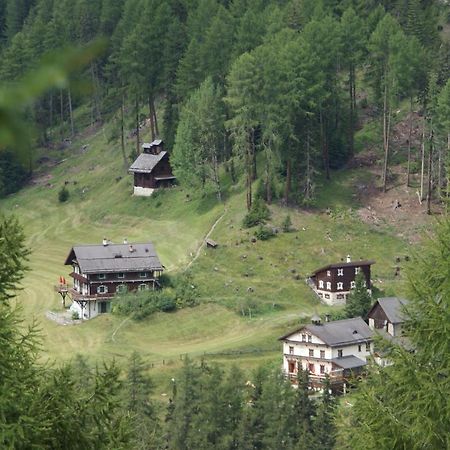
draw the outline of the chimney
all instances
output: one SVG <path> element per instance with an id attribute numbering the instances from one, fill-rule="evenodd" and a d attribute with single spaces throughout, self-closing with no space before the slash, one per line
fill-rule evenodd
<path id="1" fill-rule="evenodd" d="M 351 258 L 349 254 L 348 254 L 346 258 L 346 262 L 349 263 L 351 262 Z"/>
<path id="2" fill-rule="evenodd" d="M 316 314 L 314 314 L 311 319 L 311 322 L 315 325 L 321 325 L 321 320 L 320 316 L 319 316 Z"/>
<path id="3" fill-rule="evenodd" d="M 108 244 L 108 240 L 105 238 L 104 237 L 102 243 L 105 248 Z"/>
<path id="4" fill-rule="evenodd" d="M 123 243 L 123 244 L 127 245 L 125 244 L 128 244 L 128 242 L 127 238 L 124 238 Z"/>

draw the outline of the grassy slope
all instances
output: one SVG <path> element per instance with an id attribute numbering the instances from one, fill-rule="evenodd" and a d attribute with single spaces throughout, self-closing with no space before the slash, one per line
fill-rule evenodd
<path id="1" fill-rule="evenodd" d="M 143 322 L 137 323 L 107 314 L 78 326 L 61 326 L 45 318 L 45 310 L 60 310 L 60 303 L 53 287 L 59 275 L 68 273 L 68 268 L 62 265 L 72 244 L 101 242 L 103 235 L 118 243 L 126 236 L 131 241 L 153 240 L 163 263 L 170 271 L 183 270 L 210 227 L 224 211 L 223 205 L 216 204 L 213 198 L 200 199 L 180 188 L 167 190 L 152 199 L 132 198 L 132 178 L 124 173 L 119 146 L 106 144 L 106 130 L 101 130 L 89 137 L 77 140 L 69 149 L 54 156 L 65 161 L 52 169 L 51 187 L 44 185 L 30 186 L 18 194 L 0 202 L 0 210 L 15 213 L 24 225 L 32 253 L 29 272 L 24 281 L 24 288 L 19 297 L 27 318 L 36 317 L 42 326 L 44 354 L 61 361 L 79 352 L 94 360 L 113 357 L 122 358 L 136 349 L 157 366 L 161 376 L 168 370 L 162 364 L 179 362 L 181 354 L 220 353 L 215 357 L 225 361 L 239 360 L 244 366 L 253 366 L 259 361 L 279 361 L 279 348 L 276 338 L 288 329 L 297 325 L 303 316 L 326 309 L 315 298 L 304 282 L 305 275 L 318 266 L 337 260 L 349 253 L 355 257 L 373 258 L 377 260 L 374 273 L 389 293 L 401 293 L 402 286 L 393 277 L 394 256 L 405 254 L 408 245 L 396 237 L 394 231 L 382 227 L 375 229 L 361 223 L 351 208 L 356 207 L 350 185 L 370 175 L 361 170 L 333 173 L 333 180 L 319 188 L 316 212 L 289 210 L 296 232 L 279 235 L 270 241 L 251 243 L 252 231 L 240 229 L 240 224 L 244 213 L 244 196 L 238 187 L 228 195 L 225 214 L 211 236 L 221 244 L 217 250 L 203 250 L 192 268 L 195 284 L 201 293 L 202 306 L 170 314 L 158 314 Z M 244 302 L 257 303 L 261 312 L 255 318 L 242 317 L 238 312 Z M 58 204 L 57 192 L 65 181 L 70 181 L 71 199 L 67 204 Z M 286 214 L 286 209 L 272 207 L 273 224 L 279 226 Z M 78 150 L 85 144 L 90 144 L 86 153 Z M 325 208 L 331 208 L 332 215 L 323 213 Z M 257 354 L 254 349 L 266 351 Z"/>

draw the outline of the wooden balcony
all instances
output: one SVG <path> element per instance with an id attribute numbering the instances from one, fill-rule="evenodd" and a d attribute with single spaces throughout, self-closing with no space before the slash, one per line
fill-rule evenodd
<path id="1" fill-rule="evenodd" d="M 70 290 L 69 288 L 69 293 L 73 300 L 74 301 L 94 301 L 105 300 L 110 299 L 114 297 L 114 293 L 96 294 L 83 294 L 72 288 Z"/>

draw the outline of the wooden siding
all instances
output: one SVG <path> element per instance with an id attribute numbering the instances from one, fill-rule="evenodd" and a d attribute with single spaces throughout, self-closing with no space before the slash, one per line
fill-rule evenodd
<path id="1" fill-rule="evenodd" d="M 325 291 L 335 292 L 344 291 L 349 291 L 352 289 L 351 284 L 352 281 L 355 281 L 356 275 L 355 271 L 355 267 L 344 267 L 342 268 L 332 268 L 319 272 L 315 275 L 314 280 L 316 288 Z M 362 265 L 361 270 L 365 276 L 367 287 L 369 290 L 371 286 L 370 280 L 371 278 L 371 269 L 370 265 Z M 343 282 L 343 288 L 338 290 L 337 285 L 338 282 Z M 331 282 L 331 289 L 327 289 L 327 282 Z M 338 275 L 338 270 L 343 270 L 343 275 Z M 320 281 L 323 281 L 323 287 L 319 286 Z M 330 275 L 328 276 L 327 272 L 330 272 Z"/>
<path id="2" fill-rule="evenodd" d="M 151 173 L 134 173 L 134 186 L 139 187 L 155 189 L 161 187 L 165 187 L 171 185 L 172 180 L 156 180 L 156 178 L 165 177 L 172 177 L 173 174 L 168 155 L 167 153 L 162 159 L 153 169 Z"/>
<path id="3" fill-rule="evenodd" d="M 387 329 L 386 325 L 389 321 L 382 307 L 377 303 L 374 307 L 372 311 L 370 312 L 369 319 L 373 319 L 374 321 L 374 325 L 376 329 Z"/>

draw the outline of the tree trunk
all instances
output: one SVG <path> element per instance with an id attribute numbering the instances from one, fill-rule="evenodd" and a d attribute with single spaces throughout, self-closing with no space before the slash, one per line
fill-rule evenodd
<path id="1" fill-rule="evenodd" d="M 124 115 L 125 101 L 124 94 L 122 94 L 121 111 L 121 146 L 122 154 L 124 162 L 124 168 L 126 172 L 128 169 L 128 163 L 126 154 L 125 143 L 124 122 Z"/>
<path id="2" fill-rule="evenodd" d="M 420 200 L 423 201 L 424 197 L 424 177 L 425 157 L 425 128 L 426 130 L 425 123 L 425 119 L 424 117 L 422 134 L 421 151 L 421 169 L 420 190 Z"/>
<path id="3" fill-rule="evenodd" d="M 289 196 L 291 188 L 291 159 L 288 155 L 288 158 L 286 162 L 286 177 L 285 190 L 284 197 L 285 205 L 287 206 L 289 202 Z"/>
<path id="4" fill-rule="evenodd" d="M 155 132 L 156 138 L 158 138 L 160 134 L 159 135 L 159 130 L 157 116 L 155 107 L 154 103 L 154 99 L 152 95 L 151 103 L 152 107 L 154 124 L 155 128 Z"/>
<path id="5" fill-rule="evenodd" d="M 53 120 L 54 122 L 53 116 L 54 112 L 53 111 L 53 90 L 51 90 L 49 96 L 50 94 L 49 101 L 49 118 L 50 128 L 54 127 L 53 126 Z"/>
<path id="6" fill-rule="evenodd" d="M 71 136 L 73 137 L 75 133 L 74 131 L 74 127 L 73 110 L 72 105 L 71 90 L 69 86 L 68 91 L 68 98 L 69 114 L 71 130 Z"/>
<path id="7" fill-rule="evenodd" d="M 252 174 L 252 181 L 255 181 L 257 178 L 257 167 L 256 154 L 255 135 L 255 131 L 252 127 L 251 134 L 251 154 Z"/>
<path id="8" fill-rule="evenodd" d="M 136 154 L 139 155 L 140 153 L 140 133 L 139 114 L 139 101 L 137 96 L 136 95 L 135 104 L 136 114 L 135 118 L 136 124 L 135 122 L 136 130 Z"/>
<path id="9" fill-rule="evenodd" d="M 412 122 L 413 102 L 413 98 L 411 95 L 410 100 L 410 117 L 409 124 L 408 145 L 408 149 L 407 170 L 407 177 L 406 186 L 409 187 L 410 185 L 410 171 L 411 153 L 411 149 L 412 129 Z"/>
<path id="10" fill-rule="evenodd" d="M 312 196 L 311 189 L 311 185 L 312 181 L 311 179 L 310 158 L 310 137 L 309 126 L 307 130 L 306 149 L 306 178 L 305 195 L 305 199 L 310 200 Z"/>
<path id="11" fill-rule="evenodd" d="M 246 152 L 246 162 L 245 160 L 247 174 L 246 181 L 247 192 L 246 194 L 247 210 L 250 211 L 252 204 L 252 178 L 253 174 L 252 165 L 252 152 L 253 130 L 250 130 L 248 137 L 247 147 Z"/>
<path id="12" fill-rule="evenodd" d="M 385 84 L 384 92 L 383 109 L 383 141 L 384 159 L 382 175 L 382 188 L 383 192 L 386 192 L 387 182 L 388 154 L 389 156 L 389 116 L 390 114 L 388 102 L 388 91 L 386 81 Z"/>
<path id="13" fill-rule="evenodd" d="M 219 201 L 222 201 L 221 189 L 220 182 L 218 164 L 217 153 L 218 152 L 214 151 L 212 159 L 213 167 L 213 172 L 214 182 L 216 186 L 216 191 L 217 197 Z"/>
<path id="14" fill-rule="evenodd" d="M 351 63 L 349 73 L 349 84 L 350 106 L 350 112 L 349 135 L 348 137 L 349 141 L 349 155 L 351 158 L 354 154 L 354 129 L 355 125 L 354 112 L 355 111 L 354 104 L 354 68 Z"/>
<path id="15" fill-rule="evenodd" d="M 64 137 L 64 133 L 63 129 L 64 125 L 64 107 L 63 92 L 61 88 L 60 91 L 60 129 L 61 141 L 62 141 Z"/>
<path id="16" fill-rule="evenodd" d="M 433 128 L 431 128 L 431 131 L 429 145 L 428 166 L 428 181 L 427 202 L 427 214 L 431 216 L 431 208 L 432 186 L 432 167 L 433 145 Z"/>
<path id="17" fill-rule="evenodd" d="M 148 97 L 149 113 L 150 122 L 151 134 L 151 138 L 153 142 L 156 138 L 155 133 L 154 114 L 152 104 L 152 97 L 150 93 Z"/>
<path id="18" fill-rule="evenodd" d="M 322 110 L 321 108 L 319 113 L 320 131 L 320 136 L 322 151 L 323 163 L 326 176 L 326 179 L 329 180 L 330 178 L 329 162 L 328 145 L 326 134 L 326 128 L 325 123 L 324 125 L 325 120 L 323 116 Z"/>

